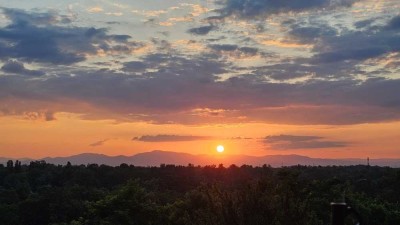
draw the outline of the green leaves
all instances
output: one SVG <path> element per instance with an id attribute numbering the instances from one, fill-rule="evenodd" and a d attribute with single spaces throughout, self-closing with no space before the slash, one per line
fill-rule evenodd
<path id="1" fill-rule="evenodd" d="M 361 166 L 343 167 L 310 167 L 300 166 L 279 168 L 240 166 L 220 167 L 168 166 L 151 168 L 126 166 L 114 167 L 93 165 L 83 166 L 56 166 L 40 162 L 28 166 L 22 165 L 20 171 L 10 170 L 6 167 L 0 167 L 0 225 L 168 225 L 282 225 L 286 224 L 297 225 L 321 225 L 330 223 L 330 202 L 343 199 L 343 194 L 369 225 L 387 225 L 400 224 L 400 169 Z"/>

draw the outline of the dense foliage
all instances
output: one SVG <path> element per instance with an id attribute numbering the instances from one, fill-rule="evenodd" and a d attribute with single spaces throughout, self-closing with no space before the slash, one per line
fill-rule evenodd
<path id="1" fill-rule="evenodd" d="M 163 165 L 156 167 L 137 167 L 124 164 L 117 167 L 96 164 L 76 166 L 58 166 L 39 161 L 24 165 L 11 161 L 4 165 L 0 165 L 0 224 L 9 225 L 126 225 L 147 225 L 154 224 L 199 225 L 204 224 L 223 225 L 250 225 L 254 224 L 273 225 L 328 225 L 330 221 L 330 202 L 342 200 L 345 193 L 347 199 L 360 214 L 368 225 L 393 225 L 400 224 L 400 169 L 362 166 L 338 167 L 314 167 L 300 166 L 279 168 L 243 166 L 239 167 L 232 165 L 227 168 L 219 166 L 196 167 L 192 165 L 185 166 Z"/>

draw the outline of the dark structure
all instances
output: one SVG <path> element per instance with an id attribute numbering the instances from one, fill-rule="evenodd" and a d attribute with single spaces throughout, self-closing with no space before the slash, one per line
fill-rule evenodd
<path id="1" fill-rule="evenodd" d="M 363 225 L 362 219 L 358 212 L 354 209 L 347 203 L 343 202 L 339 203 L 331 203 L 332 213 L 332 217 L 331 224 L 334 225 L 345 225 L 345 220 L 348 216 L 352 215 L 356 218 L 358 222 L 355 224 L 359 225 Z"/>

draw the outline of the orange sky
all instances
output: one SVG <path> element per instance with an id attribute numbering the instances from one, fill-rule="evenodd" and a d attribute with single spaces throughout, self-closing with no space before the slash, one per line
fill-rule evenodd
<path id="1" fill-rule="evenodd" d="M 196 154 L 215 154 L 216 145 L 225 145 L 225 154 L 269 155 L 280 154 L 294 154 L 325 158 L 400 158 L 400 20 L 398 0 L 291 1 L 239 0 L 186 0 L 84 1 L 78 2 L 42 0 L 38 1 L 3 1 L 0 10 L 0 157 L 28 157 L 37 159 L 49 156 L 68 156 L 87 152 L 111 155 L 128 155 L 155 150 L 175 151 Z"/>
<path id="2" fill-rule="evenodd" d="M 400 122 L 392 123 L 366 124 L 342 126 L 309 126 L 279 125 L 255 123 L 220 125 L 188 126 L 182 125 L 158 125 L 146 123 L 118 123 L 108 120 L 81 120 L 77 114 L 59 113 L 54 121 L 28 120 L 16 117 L 0 117 L 0 129 L 1 137 L 0 144 L 1 156 L 14 157 L 23 157 L 40 158 L 48 156 L 67 156 L 85 152 L 100 153 L 110 155 L 131 155 L 142 152 L 154 150 L 163 150 L 185 152 L 195 154 L 214 154 L 216 145 L 221 144 L 225 146 L 225 154 L 269 155 L 274 154 L 297 154 L 325 158 L 369 157 L 374 158 L 400 158 L 400 151 L 395 147 L 400 145 L 399 131 L 400 127 Z M 311 135 L 317 134 L 325 137 L 330 140 L 349 142 L 347 147 L 315 149 L 290 149 L 274 150 L 267 144 L 263 142 L 263 138 L 270 135 L 279 135 L 282 134 Z M 160 133 L 173 135 L 177 134 L 192 136 L 208 136 L 210 140 L 167 142 L 145 142 L 132 140 L 132 138 L 143 135 L 156 135 Z M 94 146 L 90 145 L 99 141 L 103 143 Z"/>

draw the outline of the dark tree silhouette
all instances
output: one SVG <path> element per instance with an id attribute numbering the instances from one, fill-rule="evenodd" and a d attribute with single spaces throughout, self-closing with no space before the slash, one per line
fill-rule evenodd
<path id="1" fill-rule="evenodd" d="M 259 167 L 230 165 L 226 167 L 222 165 L 201 167 L 190 165 L 186 166 L 164 165 L 157 167 L 137 167 L 125 164 L 115 167 L 94 164 L 57 166 L 41 161 L 32 162 L 28 165 L 23 165 L 19 162 L 8 161 L 6 167 L 0 167 L 0 225 L 108 225 L 118 224 L 209 225 L 280 225 L 284 224 L 303 225 L 326 225 L 330 223 L 331 208 L 329 203 L 343 198 L 343 193 L 367 225 L 389 225 L 400 224 L 400 169 L 368 166 L 330 167 L 319 167 L 301 166 L 274 168 L 266 165 Z"/>

